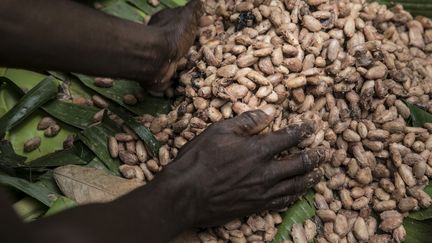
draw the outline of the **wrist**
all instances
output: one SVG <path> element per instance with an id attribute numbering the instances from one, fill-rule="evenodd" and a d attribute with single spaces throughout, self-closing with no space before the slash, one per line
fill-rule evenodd
<path id="1" fill-rule="evenodd" d="M 166 242 L 180 233 L 193 227 L 194 223 L 194 216 L 193 212 L 194 204 L 194 199 L 192 195 L 188 195 L 186 184 L 182 182 L 181 178 L 176 175 L 168 169 L 156 177 L 153 181 L 129 194 L 115 202 L 117 210 L 121 216 L 123 222 L 128 222 L 129 228 L 133 226 L 133 231 L 141 232 L 144 226 L 147 232 L 160 232 L 163 228 L 163 234 L 151 234 L 149 237 L 149 242 Z"/>
<path id="2" fill-rule="evenodd" d="M 176 170 L 171 167 L 168 167 L 151 183 L 147 186 L 152 186 L 151 190 L 155 193 L 160 193 L 162 198 L 167 202 L 166 208 L 169 208 L 170 216 L 171 220 L 178 222 L 179 226 L 182 226 L 181 230 L 185 230 L 190 228 L 194 226 L 195 220 L 195 208 L 196 198 L 193 189 L 188 181 L 181 171 Z"/>
<path id="3" fill-rule="evenodd" d="M 119 34 L 119 38 L 123 39 L 121 46 L 121 49 L 124 54 L 122 60 L 117 60 L 123 77 L 128 79 L 151 83 L 151 79 L 156 76 L 168 58 L 168 42 L 165 37 L 162 29 L 158 27 L 146 26 L 135 23 L 125 23 L 125 26 L 121 26 L 118 32 Z"/>

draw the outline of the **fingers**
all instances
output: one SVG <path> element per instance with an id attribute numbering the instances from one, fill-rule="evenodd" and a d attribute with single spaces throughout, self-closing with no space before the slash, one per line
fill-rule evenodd
<path id="1" fill-rule="evenodd" d="M 169 66 L 165 69 L 163 69 L 167 71 L 161 72 L 162 77 L 156 79 L 154 84 L 150 87 L 150 92 L 152 92 L 152 94 L 162 94 L 158 96 L 163 96 L 164 92 L 172 85 L 171 77 L 175 74 L 177 67 L 177 62 L 173 62 L 167 65 Z"/>
<path id="2" fill-rule="evenodd" d="M 292 195 L 302 193 L 306 190 L 313 187 L 317 183 L 319 182 L 322 176 L 322 172 L 318 169 L 317 169 L 305 175 L 299 176 L 282 181 L 278 183 L 269 190 L 268 190 L 266 194 L 266 198 L 276 198 L 281 197 L 285 195 Z"/>
<path id="3" fill-rule="evenodd" d="M 322 176 L 321 170 L 317 169 L 303 176 L 295 177 L 291 179 L 283 181 L 277 184 L 266 193 L 266 198 L 270 198 L 272 199 L 268 206 L 279 208 L 283 208 L 287 206 L 293 202 L 292 198 L 296 199 L 298 195 L 302 194 L 308 189 L 312 188 L 315 184 L 319 182 Z"/>
<path id="4" fill-rule="evenodd" d="M 264 172 L 264 180 L 270 185 L 294 176 L 302 175 L 311 171 L 317 167 L 321 163 L 325 161 L 326 155 L 326 150 L 322 148 L 314 149 L 295 154 L 280 160 L 275 160 L 269 164 L 266 168 Z"/>
<path id="5" fill-rule="evenodd" d="M 197 18 L 201 17 L 203 13 L 204 9 L 203 10 L 203 5 L 201 0 L 192 0 L 186 5 L 186 9 L 193 12 Z"/>
<path id="6" fill-rule="evenodd" d="M 258 133 L 268 126 L 271 121 L 273 117 L 268 115 L 265 110 L 254 110 L 256 111 L 251 111 L 243 113 L 240 115 L 224 122 L 222 126 L 231 131 L 239 135 L 253 135 Z"/>
<path id="7" fill-rule="evenodd" d="M 267 152 L 270 157 L 300 143 L 303 139 L 311 135 L 314 131 L 314 126 L 312 122 L 306 122 L 299 124 L 292 124 L 285 128 L 262 137 L 258 142 L 260 146 L 268 148 Z"/>
<path id="8" fill-rule="evenodd" d="M 148 21 L 148 25 L 161 27 L 167 25 L 171 21 L 172 17 L 177 15 L 177 13 L 176 9 L 171 9 L 167 8 L 167 9 L 160 10 L 160 11 L 152 15 L 149 22 Z"/>
<path id="9" fill-rule="evenodd" d="M 265 206 L 265 210 L 279 210 L 287 207 L 296 201 L 301 195 L 302 194 L 297 194 L 293 195 L 287 195 L 273 200 Z"/>

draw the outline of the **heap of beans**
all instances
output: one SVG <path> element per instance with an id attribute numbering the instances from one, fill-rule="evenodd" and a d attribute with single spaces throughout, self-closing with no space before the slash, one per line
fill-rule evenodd
<path id="1" fill-rule="evenodd" d="M 117 155 L 127 164 L 122 166 L 125 177 L 152 180 L 134 170 L 142 167 L 145 174 L 157 172 L 174 159 L 182 146 L 206 129 L 209 124 L 233 117 L 246 111 L 270 106 L 274 108 L 274 120 L 264 133 L 281 129 L 292 123 L 307 120 L 315 121 L 317 129 L 316 134 L 288 152 L 296 152 L 304 148 L 326 147 L 331 151 L 332 159 L 321 167 L 326 177 L 314 188 L 317 216 L 301 225 L 293 225 L 292 234 L 294 242 L 371 242 L 403 242 L 406 236 L 403 220 L 409 212 L 430 207 L 432 200 L 423 190 L 432 175 L 432 123 L 421 128 L 409 126 L 406 121 L 411 115 L 406 101 L 432 112 L 432 20 L 422 17 L 413 17 L 398 4 L 391 9 L 377 3 L 369 3 L 364 0 L 284 0 L 253 0 L 245 1 L 223 0 L 205 0 L 206 15 L 200 19 L 199 39 L 179 66 L 179 86 L 174 90 L 175 100 L 170 114 L 156 117 L 145 115 L 139 120 L 152 131 L 163 145 L 157 158 L 139 157 L 138 151 L 139 143 L 128 144 L 135 139 L 113 138 L 109 142 L 122 147 L 123 155 Z M 264 212 L 198 233 L 201 242 L 267 242 L 273 239 L 282 218 L 278 212 Z M 372 215 L 373 211 L 379 216 L 380 224 Z"/>

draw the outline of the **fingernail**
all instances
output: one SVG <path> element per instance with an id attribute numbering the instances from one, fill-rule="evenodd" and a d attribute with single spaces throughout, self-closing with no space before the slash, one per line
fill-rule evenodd
<path id="1" fill-rule="evenodd" d="M 321 180 L 322 174 L 321 170 L 317 169 L 315 169 L 315 170 L 307 175 L 307 177 L 306 184 L 307 188 L 312 188 L 314 186 Z"/>
<path id="2" fill-rule="evenodd" d="M 274 106 L 270 105 L 265 105 L 261 107 L 260 106 L 260 110 L 261 110 L 269 116 L 273 118 L 274 117 L 276 113 L 276 108 L 275 110 Z"/>
<path id="3" fill-rule="evenodd" d="M 302 154 L 303 165 L 307 170 L 311 170 L 316 167 L 317 167 L 321 160 L 322 156 L 322 152 L 317 149 L 313 149 L 305 151 Z"/>
<path id="4" fill-rule="evenodd" d="M 307 155 L 308 159 L 313 160 L 310 162 L 317 165 L 320 164 L 322 162 L 324 162 L 327 156 L 327 149 L 323 148 L 316 148 L 307 151 Z"/>
<path id="5" fill-rule="evenodd" d="M 315 131 L 315 126 L 313 122 L 311 121 L 305 121 L 301 126 L 302 130 L 303 129 L 305 136 L 309 136 L 313 134 Z"/>

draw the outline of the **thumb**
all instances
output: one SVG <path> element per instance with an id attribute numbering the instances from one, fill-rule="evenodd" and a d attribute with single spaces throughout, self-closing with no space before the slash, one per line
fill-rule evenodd
<path id="1" fill-rule="evenodd" d="M 245 112 L 238 116 L 232 119 L 226 121 L 224 125 L 230 130 L 240 135 L 253 135 L 257 134 L 263 130 L 264 128 L 268 126 L 273 119 L 274 113 L 274 107 L 272 111 L 272 109 L 268 107 L 264 107 L 260 110 L 257 110 Z"/>

